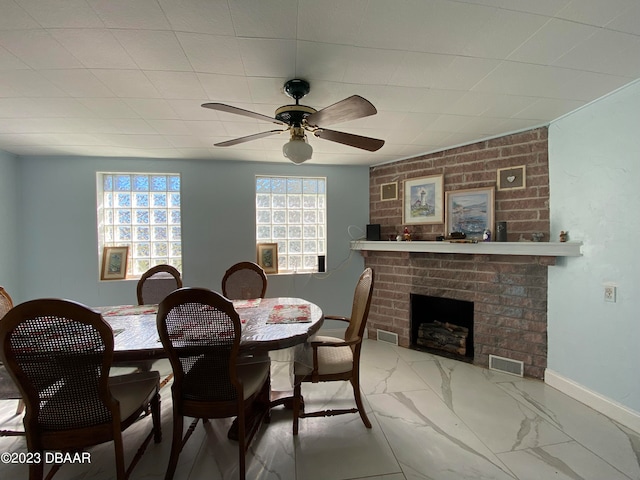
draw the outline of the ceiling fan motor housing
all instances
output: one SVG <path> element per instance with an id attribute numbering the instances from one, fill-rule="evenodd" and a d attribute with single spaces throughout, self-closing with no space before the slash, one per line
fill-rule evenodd
<path id="1" fill-rule="evenodd" d="M 275 118 L 291 126 L 302 126 L 303 122 L 307 117 L 316 112 L 315 108 L 297 104 L 295 105 L 288 105 L 278 108 L 275 113 Z"/>

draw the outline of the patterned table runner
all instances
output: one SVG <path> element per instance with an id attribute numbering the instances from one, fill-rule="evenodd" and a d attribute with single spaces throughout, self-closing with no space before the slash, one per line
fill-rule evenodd
<path id="1" fill-rule="evenodd" d="M 234 308 L 238 309 L 249 308 L 254 308 L 259 306 L 261 301 L 261 298 L 254 298 L 256 299 L 238 300 L 233 300 L 233 302 Z"/>
<path id="2" fill-rule="evenodd" d="M 303 323 L 307 323 L 311 322 L 310 313 L 310 306 L 305 304 L 304 305 L 290 304 L 280 304 L 273 307 L 273 308 L 266 323 L 269 324 Z"/>
<path id="3" fill-rule="evenodd" d="M 97 307 L 94 309 L 98 311 L 104 316 L 124 316 L 133 315 L 156 314 L 158 310 L 158 305 L 120 305 L 118 306 L 101 307 Z"/>

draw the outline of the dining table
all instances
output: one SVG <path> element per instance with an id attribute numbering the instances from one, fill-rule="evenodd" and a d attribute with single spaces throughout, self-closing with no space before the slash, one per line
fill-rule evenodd
<path id="1" fill-rule="evenodd" d="M 284 297 L 275 297 L 232 301 L 241 321 L 240 356 L 258 356 L 288 349 L 288 354 L 279 356 L 279 361 L 288 361 L 293 367 L 293 357 L 312 363 L 311 355 L 301 355 L 291 348 L 302 349 L 306 347 L 306 341 L 321 328 L 324 318 L 321 308 L 313 303 L 300 298 Z M 114 332 L 114 362 L 125 362 L 167 358 L 167 354 L 160 342 L 156 324 L 158 305 L 117 305 L 115 306 L 94 307 L 111 327 Z M 282 405 L 292 407 L 292 390 L 271 390 L 271 407 Z"/>
<path id="2" fill-rule="evenodd" d="M 273 351 L 288 351 L 288 355 L 280 356 L 280 360 L 289 362 L 292 372 L 294 360 L 312 364 L 311 349 L 307 348 L 307 355 L 300 353 L 299 349 L 305 349 L 307 340 L 321 328 L 324 318 L 322 310 L 316 304 L 299 298 L 275 297 L 232 301 L 241 321 L 240 357 L 244 358 L 254 357 L 258 360 Z M 117 306 L 94 307 L 111 327 L 114 333 L 114 362 L 124 362 L 167 358 L 167 353 L 163 348 L 158 335 L 156 320 L 158 305 L 115 305 Z M 272 390 L 270 394 L 270 402 L 269 409 L 281 405 L 291 409 L 293 405 L 293 390 Z M 246 420 L 246 430 L 256 429 L 267 415 L 268 411 L 253 412 Z M 238 440 L 238 423 L 234 420 L 228 432 L 228 438 Z"/>
<path id="3" fill-rule="evenodd" d="M 308 338 L 317 332 L 322 325 L 324 318 L 321 308 L 311 302 L 300 298 L 276 297 L 232 301 L 240 317 L 241 326 L 240 354 L 260 354 L 304 344 Z M 111 327 L 114 332 L 114 362 L 168 358 L 160 342 L 156 324 L 158 305 L 115 305 L 117 306 L 94 307 Z"/>

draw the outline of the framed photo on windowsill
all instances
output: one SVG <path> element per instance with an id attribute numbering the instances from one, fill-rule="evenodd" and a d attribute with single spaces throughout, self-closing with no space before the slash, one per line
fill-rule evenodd
<path id="1" fill-rule="evenodd" d="M 257 245 L 257 262 L 267 274 L 278 273 L 278 243 L 261 243 Z"/>
<path id="2" fill-rule="evenodd" d="M 112 280 L 125 279 L 127 274 L 128 254 L 129 246 L 117 246 L 115 247 L 104 247 L 103 252 L 101 275 L 101 280 Z"/>
<path id="3" fill-rule="evenodd" d="M 465 234 L 467 239 L 473 239 L 482 240 L 484 232 L 487 229 L 493 232 L 494 228 L 494 187 L 487 187 L 446 192 L 446 234 L 449 235 L 453 232 L 461 232 Z"/>

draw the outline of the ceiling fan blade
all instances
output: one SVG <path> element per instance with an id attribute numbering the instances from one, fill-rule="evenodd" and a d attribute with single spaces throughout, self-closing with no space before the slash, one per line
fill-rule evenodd
<path id="1" fill-rule="evenodd" d="M 308 116 L 306 120 L 308 125 L 315 126 L 327 125 L 361 118 L 376 114 L 377 110 L 369 101 L 358 95 L 353 95 L 334 104 L 324 108 Z"/>
<path id="2" fill-rule="evenodd" d="M 285 123 L 275 118 L 264 115 L 254 112 L 224 104 L 218 103 L 206 103 L 201 105 L 202 107 L 220 111 L 244 116 L 264 121 L 267 121 L 281 125 L 286 125 Z"/>
<path id="3" fill-rule="evenodd" d="M 377 151 L 384 145 L 385 141 L 378 139 L 326 129 L 319 129 L 313 132 L 315 136 L 324 139 L 358 148 L 370 151 Z"/>
<path id="4" fill-rule="evenodd" d="M 273 130 L 246 136 L 214 144 L 214 146 L 223 147 L 233 146 L 239 144 L 277 134 L 282 133 L 287 130 Z"/>

